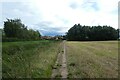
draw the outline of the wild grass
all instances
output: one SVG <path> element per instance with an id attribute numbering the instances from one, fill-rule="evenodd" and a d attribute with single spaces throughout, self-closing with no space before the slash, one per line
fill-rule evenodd
<path id="1" fill-rule="evenodd" d="M 47 78 L 51 77 L 52 67 L 52 65 L 54 65 L 56 59 L 57 53 L 58 55 L 60 41 L 25 41 L 23 42 L 5 42 L 3 43 L 2 52 L 3 50 L 2 55 L 2 77 L 7 78 Z"/>
<path id="2" fill-rule="evenodd" d="M 67 47 L 67 57 L 68 73 L 69 73 L 68 76 L 70 78 L 117 78 L 118 76 L 118 42 L 116 41 L 100 41 L 96 42 L 98 41 L 92 42 L 73 42 L 71 41 L 66 43 Z"/>

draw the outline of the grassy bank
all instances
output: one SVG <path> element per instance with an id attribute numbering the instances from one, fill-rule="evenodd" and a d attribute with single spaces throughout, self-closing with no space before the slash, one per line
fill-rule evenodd
<path id="1" fill-rule="evenodd" d="M 1 50 L 3 50 L 2 55 L 2 76 L 5 78 L 31 78 L 29 77 L 36 78 L 42 78 L 49 77 L 51 76 L 52 64 L 53 66 L 60 48 L 59 43 L 60 45 L 60 41 L 26 41 L 24 42 L 5 42 L 2 44 L 3 49 Z"/>
<path id="2" fill-rule="evenodd" d="M 68 72 L 68 74 L 69 72 L 68 77 L 73 78 L 117 78 L 118 76 L 118 42 L 116 41 L 102 41 L 96 42 L 98 41 L 88 42 L 74 42 L 70 41 L 72 42 L 67 42 L 66 44 L 67 48 L 66 46 L 67 52 L 67 58 Z"/>

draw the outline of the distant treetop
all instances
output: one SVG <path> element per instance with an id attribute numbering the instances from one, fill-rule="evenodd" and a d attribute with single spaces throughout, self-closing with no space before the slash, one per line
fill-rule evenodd
<path id="1" fill-rule="evenodd" d="M 117 30 L 110 26 L 105 25 L 103 26 L 97 25 L 99 26 L 84 26 L 86 25 L 83 26 L 79 24 L 75 24 L 74 26 L 69 29 L 66 36 L 67 40 L 79 41 L 90 40 L 90 41 L 95 40 L 99 41 L 102 40 L 115 40 L 119 38 L 119 37 L 118 34 L 119 36 L 119 32 L 118 28 Z"/>

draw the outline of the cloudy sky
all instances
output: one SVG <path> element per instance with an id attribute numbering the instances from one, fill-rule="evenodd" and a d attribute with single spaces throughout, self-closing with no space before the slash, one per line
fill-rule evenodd
<path id="1" fill-rule="evenodd" d="M 79 23 L 82 25 L 88 25 L 92 26 L 97 25 L 109 25 L 117 29 L 118 27 L 118 4 L 119 0 L 2 0 L 0 3 L 0 15 L 3 15 L 1 16 L 0 17 L 0 28 L 3 28 L 3 21 L 5 21 L 7 17 L 8 18 L 12 19 L 16 18 L 20 18 L 24 24 L 30 28 L 40 31 L 42 35 L 62 35 L 66 33 L 68 29 L 74 25 Z"/>

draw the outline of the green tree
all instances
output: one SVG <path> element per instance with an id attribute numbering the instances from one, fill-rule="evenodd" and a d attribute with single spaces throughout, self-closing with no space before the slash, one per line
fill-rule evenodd
<path id="1" fill-rule="evenodd" d="M 22 26 L 21 20 L 19 19 L 11 20 L 13 19 L 6 19 L 8 20 L 4 22 L 4 30 L 6 37 L 18 37 Z"/>
<path id="2" fill-rule="evenodd" d="M 118 36 L 119 32 L 118 31 L 120 30 L 117 30 L 111 27 L 106 25 L 104 26 L 99 26 L 101 25 L 95 26 L 84 26 L 86 25 L 83 26 L 79 24 L 77 25 L 76 23 L 74 26 L 69 29 L 66 36 L 67 36 L 67 40 L 75 40 L 79 41 L 84 40 L 114 40 L 118 39 Z"/>
<path id="3" fill-rule="evenodd" d="M 29 29 L 28 31 L 27 27 L 28 26 L 26 26 L 22 23 L 20 19 L 16 19 L 12 20 L 13 19 L 6 19 L 8 20 L 4 22 L 4 28 L 5 36 L 8 38 L 15 38 L 20 39 L 24 40 L 22 39 L 27 40 L 35 40 L 40 39 L 41 35 L 39 32 L 40 31 L 36 31 L 32 29 Z"/>

